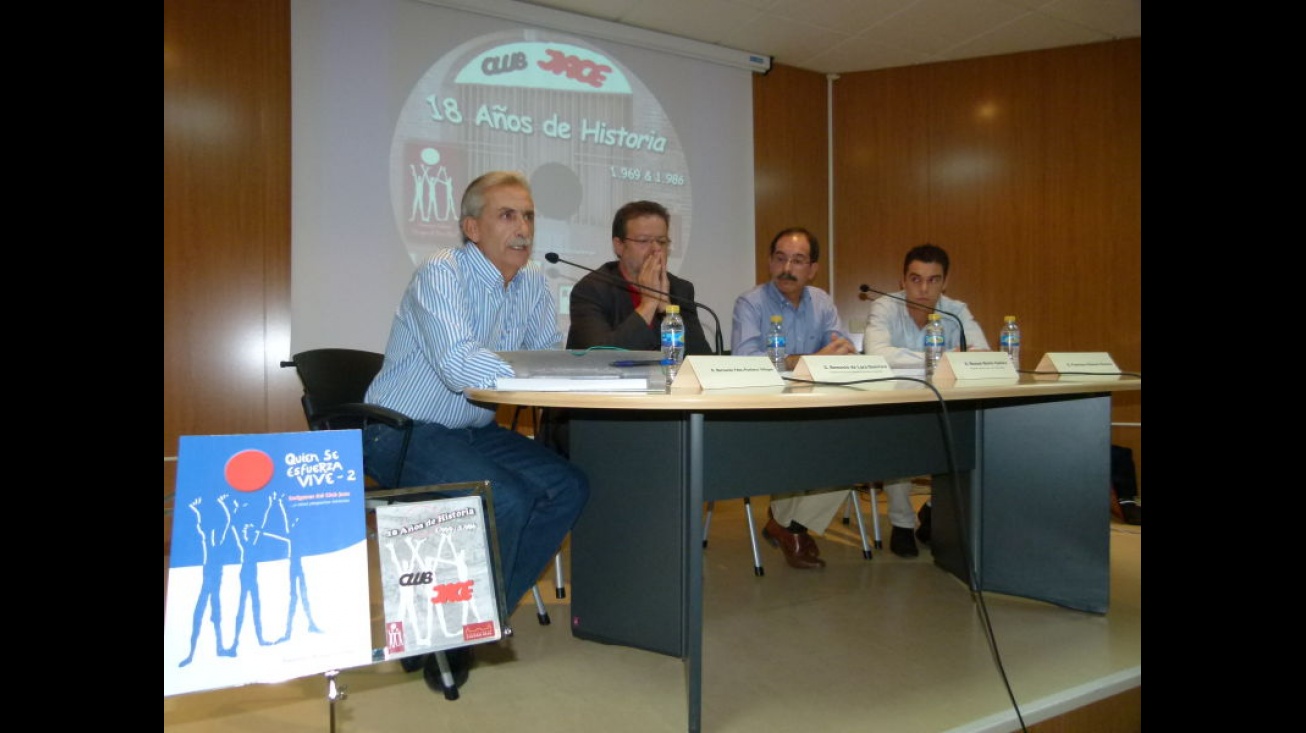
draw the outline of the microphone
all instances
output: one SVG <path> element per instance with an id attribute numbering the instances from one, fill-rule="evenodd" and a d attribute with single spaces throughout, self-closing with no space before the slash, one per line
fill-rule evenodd
<path id="1" fill-rule="evenodd" d="M 704 304 L 649 287 L 621 278 L 615 278 L 607 273 L 562 258 L 555 252 L 549 252 L 545 254 L 545 259 L 552 264 L 562 263 L 588 271 L 617 284 L 634 287 L 647 292 L 663 296 L 680 303 L 690 305 L 708 312 L 713 318 L 716 326 L 715 335 L 715 352 L 718 356 L 724 353 L 723 338 L 720 319 L 712 309 Z"/>
<path id="2" fill-rule="evenodd" d="M 959 331 L 960 351 L 964 352 L 968 350 L 964 330 L 964 326 L 958 316 L 950 312 L 945 311 L 929 306 L 923 305 L 895 295 L 872 288 L 866 284 L 861 284 L 859 288 L 862 293 L 872 292 L 901 302 L 909 306 L 942 314 L 950 317 L 958 323 Z"/>

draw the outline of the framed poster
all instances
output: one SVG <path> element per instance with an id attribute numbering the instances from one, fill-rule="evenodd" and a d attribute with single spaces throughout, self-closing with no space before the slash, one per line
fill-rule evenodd
<path id="1" fill-rule="evenodd" d="M 393 659 L 499 640 L 504 637 L 502 591 L 489 482 L 406 488 L 404 492 L 470 493 L 443 498 L 376 506 L 377 557 L 382 598 L 384 638 L 379 659 Z"/>
<path id="2" fill-rule="evenodd" d="M 372 662 L 361 430 L 338 430 L 295 433 L 181 437 L 165 603 L 164 654 L 164 695 L 284 680 Z"/>

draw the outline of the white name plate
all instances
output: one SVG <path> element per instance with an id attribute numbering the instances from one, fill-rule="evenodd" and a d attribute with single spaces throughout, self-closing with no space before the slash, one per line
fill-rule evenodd
<path id="1" fill-rule="evenodd" d="M 1100 379 L 1104 377 L 1121 377 L 1121 371 L 1107 352 L 1047 352 L 1036 368 L 1037 372 L 1055 372 L 1055 374 L 1036 374 L 1035 379 L 1063 379 L 1072 380 L 1077 377 L 1092 379 Z"/>
<path id="2" fill-rule="evenodd" d="M 766 356 L 716 356 L 694 355 L 686 358 L 670 388 L 671 392 L 694 391 L 712 389 L 757 387 L 784 387 L 785 383 Z"/>
<path id="3" fill-rule="evenodd" d="M 877 355 L 803 355 L 800 359 L 793 373 L 793 378 L 831 384 L 845 384 L 859 382 L 854 387 L 866 389 L 893 389 L 894 385 L 891 380 L 895 376 L 884 357 Z M 874 379 L 887 380 L 880 382 L 865 382 Z"/>
<path id="4" fill-rule="evenodd" d="M 968 351 L 966 352 L 945 352 L 935 372 L 935 379 L 973 380 L 977 379 L 992 380 L 1007 380 L 1013 383 L 1019 381 L 1019 375 L 1003 351 Z"/>

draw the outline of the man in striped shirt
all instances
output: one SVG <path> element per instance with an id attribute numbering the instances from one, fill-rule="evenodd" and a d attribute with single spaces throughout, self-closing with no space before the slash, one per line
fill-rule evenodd
<path id="1" fill-rule="evenodd" d="M 530 260 L 534 229 L 534 205 L 528 181 L 520 173 L 497 171 L 483 174 L 468 186 L 461 203 L 462 246 L 435 252 L 417 268 L 396 310 L 382 367 L 366 393 L 366 401 L 400 411 L 416 421 L 403 470 L 406 483 L 414 486 L 469 481 L 490 480 L 508 608 L 513 609 L 548 565 L 583 508 L 589 494 L 588 480 L 578 468 L 544 445 L 497 424 L 496 411 L 468 401 L 464 389 L 493 387 L 497 377 L 514 375 L 510 365 L 496 355 L 497 351 L 559 348 L 562 338 L 556 319 L 556 307 L 540 267 Z M 383 476 L 393 469 L 402 445 L 401 431 L 375 424 L 364 431 L 365 462 Z M 457 682 L 466 675 L 471 659 L 466 647 L 448 654 Z M 425 662 L 426 682 L 436 691 L 443 689 L 433 655 Z"/>

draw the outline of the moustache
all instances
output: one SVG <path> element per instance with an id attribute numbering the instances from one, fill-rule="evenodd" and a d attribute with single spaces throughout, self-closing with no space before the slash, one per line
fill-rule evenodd
<path id="1" fill-rule="evenodd" d="M 508 246 L 512 248 L 516 248 L 520 247 L 529 248 L 532 246 L 533 240 L 529 238 L 517 238 L 510 242 Z"/>
<path id="2" fill-rule="evenodd" d="M 798 278 L 794 275 L 790 273 L 782 273 L 778 275 L 777 279 L 781 280 L 785 280 L 792 281 L 796 282 Z"/>

